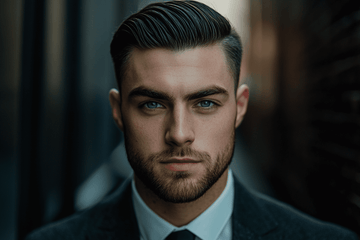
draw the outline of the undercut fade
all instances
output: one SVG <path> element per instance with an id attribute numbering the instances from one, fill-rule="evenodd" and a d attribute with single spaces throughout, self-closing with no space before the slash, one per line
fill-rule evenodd
<path id="1" fill-rule="evenodd" d="M 225 54 L 228 67 L 234 79 L 236 92 L 240 73 L 240 67 L 242 55 L 242 48 L 240 38 L 227 19 L 213 9 L 202 3 L 195 1 L 170 1 L 150 4 L 138 12 L 132 15 L 123 22 L 114 34 L 110 47 L 111 56 L 113 60 L 118 87 L 120 90 L 122 80 L 126 74 L 127 65 L 131 52 L 134 48 L 143 49 L 165 48 L 174 51 L 182 51 L 188 49 L 199 47 L 203 47 L 214 44 L 219 43 Z"/>

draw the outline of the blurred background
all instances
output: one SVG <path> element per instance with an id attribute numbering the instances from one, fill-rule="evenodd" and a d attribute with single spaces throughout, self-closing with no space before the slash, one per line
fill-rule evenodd
<path id="1" fill-rule="evenodd" d="M 109 90 L 116 85 L 109 49 L 112 34 L 124 19 L 152 1 L 146 0 L 6 0 L 0 2 L 0 211 L 0 239 L 23 239 L 26 234 L 36 228 L 93 205 L 119 185 L 122 180 L 131 174 L 124 149 L 122 135 L 113 122 L 108 97 Z M 246 186 L 286 202 L 315 217 L 347 227 L 360 234 L 360 1 L 310 0 L 208 0 L 203 2 L 213 7 L 228 18 L 241 36 L 244 48 L 241 81 L 250 85 L 250 104 L 244 121 L 237 131 L 235 152 L 232 167 L 234 173 Z"/>

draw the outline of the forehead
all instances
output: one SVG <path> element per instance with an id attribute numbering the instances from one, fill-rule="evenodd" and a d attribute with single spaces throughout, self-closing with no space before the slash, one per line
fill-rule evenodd
<path id="1" fill-rule="evenodd" d="M 161 48 L 145 50 L 134 48 L 130 57 L 126 76 L 121 84 L 125 94 L 135 88 L 142 86 L 173 92 L 185 92 L 212 85 L 217 85 L 229 90 L 234 87 L 234 82 L 227 66 L 224 53 L 219 44 L 216 44 L 204 47 L 199 47 L 182 51 L 173 51 Z"/>

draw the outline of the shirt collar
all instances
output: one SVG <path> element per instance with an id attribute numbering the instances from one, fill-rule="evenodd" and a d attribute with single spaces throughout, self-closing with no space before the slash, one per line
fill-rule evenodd
<path id="1" fill-rule="evenodd" d="M 197 236 L 201 239 L 212 240 L 216 240 L 225 226 L 231 216 L 233 210 L 234 192 L 234 185 L 232 172 L 229 168 L 226 187 L 217 200 L 207 209 L 195 219 L 188 224 L 179 228 L 169 223 L 160 217 L 149 208 L 142 199 L 136 189 L 134 178 L 132 181 L 132 196 L 136 218 L 138 222 L 140 234 L 144 240 L 163 240 L 172 232 L 187 229 Z"/>

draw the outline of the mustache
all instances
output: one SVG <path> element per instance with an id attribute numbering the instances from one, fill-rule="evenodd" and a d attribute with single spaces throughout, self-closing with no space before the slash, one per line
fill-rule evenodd
<path id="1" fill-rule="evenodd" d="M 174 149 L 176 148 L 167 149 L 159 153 L 150 154 L 149 159 L 151 162 L 156 161 L 154 162 L 163 161 L 171 158 L 182 157 L 187 157 L 191 158 L 195 160 L 206 160 L 204 161 L 211 160 L 211 159 L 210 155 L 206 152 L 197 151 L 191 148 L 187 147 L 186 148 Z"/>

